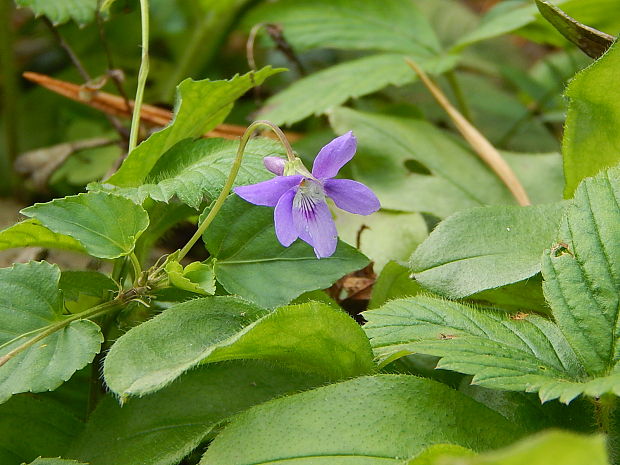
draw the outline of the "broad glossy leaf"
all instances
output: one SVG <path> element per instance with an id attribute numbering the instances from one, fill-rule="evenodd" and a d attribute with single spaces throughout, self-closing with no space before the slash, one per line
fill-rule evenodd
<path id="1" fill-rule="evenodd" d="M 67 235 L 54 233 L 39 222 L 33 219 L 29 219 L 18 223 L 0 232 L 0 250 L 3 250 L 20 247 L 41 247 L 67 250 L 85 253 L 85 249 L 78 241 Z"/>
<path id="2" fill-rule="evenodd" d="M 616 44 L 599 60 L 581 72 L 569 83 L 566 94 L 569 100 L 569 106 L 565 128 L 563 146 L 564 170 L 566 181 L 564 195 L 570 198 L 580 182 L 586 177 L 595 175 L 602 170 L 620 163 L 620 105 L 620 89 L 609 85 L 616 77 L 620 69 L 620 45 Z"/>
<path id="3" fill-rule="evenodd" d="M 359 112 L 345 108 L 337 108 L 330 113 L 330 122 L 338 134 L 352 129 L 358 139 L 358 153 L 350 164 L 355 178 L 372 188 L 379 198 L 383 208 L 414 212 L 426 212 L 443 218 L 458 210 L 493 203 L 513 204 L 514 200 L 505 187 L 474 154 L 459 144 L 447 133 L 439 130 L 425 121 Z M 420 163 L 430 171 L 431 175 L 417 174 L 407 169 L 406 163 L 412 160 Z"/>
<path id="4" fill-rule="evenodd" d="M 455 449 L 451 450 L 445 446 L 432 446 L 406 465 L 515 465 L 519 464 L 538 465 L 548 465 L 551 459 L 555 464 L 570 465 L 609 465 L 606 442 L 603 435 L 586 436 L 564 431 L 547 431 L 521 440 L 514 444 L 500 450 L 488 452 L 475 456 L 462 450 Z"/>
<path id="5" fill-rule="evenodd" d="M 436 53 L 440 47 L 438 40 L 428 21 L 412 2 L 404 2 L 400 0 L 386 0 L 379 3 L 373 0 L 283 0 L 276 3 L 266 3 L 251 12 L 243 21 L 249 26 L 262 22 L 279 23 L 282 27 L 285 38 L 299 51 L 317 48 L 327 48 L 369 50 L 379 50 L 388 52 L 409 53 L 428 56 Z"/>
<path id="6" fill-rule="evenodd" d="M 38 392 L 52 390 L 70 378 L 74 372 L 88 364 L 99 351 L 102 338 L 99 326 L 88 320 L 77 320 L 41 340 L 17 354 L 0 367 L 0 403 L 8 400 L 13 394 L 23 392 Z M 65 318 L 61 292 L 57 289 L 61 273 L 57 266 L 44 262 L 31 262 L 27 264 L 16 264 L 10 268 L 0 269 L 0 357 L 4 356 L 51 325 L 62 322 Z"/>
<path id="7" fill-rule="evenodd" d="M 323 383 L 325 379 L 305 373 L 295 373 L 283 368 L 256 361 L 245 361 L 241 363 L 214 364 L 190 371 L 169 386 L 154 394 L 138 399 L 130 399 L 122 408 L 111 394 L 102 400 L 90 418 L 83 433 L 77 439 L 65 456 L 78 458 L 92 465 L 134 465 L 138 464 L 161 465 L 176 465 L 180 460 L 209 436 L 220 423 L 235 414 L 251 406 L 285 394 L 310 388 Z"/>
<path id="8" fill-rule="evenodd" d="M 271 360 L 305 372 L 318 373 L 332 379 L 340 379 L 373 372 L 374 367 L 368 341 L 360 327 L 345 313 L 324 304 L 314 302 L 293 306 L 283 307 L 271 312 L 233 297 L 208 297 L 191 301 L 171 307 L 156 317 L 128 332 L 115 343 L 105 360 L 104 375 L 110 389 L 121 396 L 142 395 L 159 389 L 198 364 L 238 359 L 260 359 Z"/>
<path id="9" fill-rule="evenodd" d="M 234 195 L 228 199 L 211 225 L 203 236 L 206 246 L 213 258 L 213 264 L 216 277 L 228 292 L 239 295 L 264 307 L 274 307 L 288 303 L 296 297 L 305 292 L 328 287 L 345 274 L 361 269 L 368 264 L 368 258 L 347 244 L 340 242 L 334 254 L 328 258 L 317 259 L 312 247 L 298 239 L 289 247 L 283 247 L 276 238 L 273 220 L 274 212 L 273 208 L 255 206 Z"/>
<path id="10" fill-rule="evenodd" d="M 45 15 L 55 24 L 61 24 L 71 19 L 75 20 L 78 24 L 86 24 L 94 19 L 97 6 L 97 0 L 16 0 L 17 6 L 28 7 L 34 12 L 36 16 Z"/>
<path id="11" fill-rule="evenodd" d="M 618 359 L 620 351 L 618 322 L 620 299 L 620 244 L 618 240 L 618 226 L 620 222 L 620 168 L 613 168 L 594 177 L 584 180 L 576 191 L 574 200 L 568 207 L 560 226 L 556 245 L 543 256 L 544 291 L 557 323 L 591 376 L 603 376 L 609 373 Z"/>
<path id="12" fill-rule="evenodd" d="M 359 236 L 359 250 L 367 256 L 374 262 L 373 269 L 378 273 L 389 260 L 398 260 L 404 262 L 408 260 L 412 253 L 428 236 L 428 228 L 421 214 L 401 212 L 379 211 L 369 216 L 355 215 L 338 209 L 335 213 L 335 220 L 339 235 L 347 243 L 356 244 Z"/>
<path id="13" fill-rule="evenodd" d="M 175 195 L 182 202 L 197 210 L 206 198 L 213 200 L 217 196 L 225 184 L 237 152 L 239 141 L 214 138 L 194 140 L 189 138 L 176 144 L 160 158 L 146 178 L 143 184 L 137 187 L 123 188 L 114 188 L 114 192 L 140 203 L 147 197 L 164 202 L 169 202 Z M 262 161 L 263 157 L 283 154 L 282 144 L 270 139 L 260 138 L 251 140 L 245 148 L 243 161 L 234 185 L 242 185 L 266 180 L 273 176 L 265 168 Z"/>
<path id="14" fill-rule="evenodd" d="M 267 100 L 260 116 L 279 125 L 291 125 L 311 115 L 321 115 L 353 98 L 357 98 L 380 90 L 390 85 L 401 86 L 415 81 L 417 77 L 407 65 L 402 54 L 377 54 L 348 61 L 314 73 L 295 82 L 284 90 Z M 420 65 L 430 72 L 440 73 L 455 66 L 456 56 L 421 60 Z"/>
<path id="15" fill-rule="evenodd" d="M 179 84 L 176 108 L 174 118 L 170 125 L 160 131 L 153 134 L 133 151 L 129 155 L 118 171 L 106 181 L 111 184 L 122 187 L 132 187 L 141 185 L 163 154 L 183 139 L 198 137 L 211 130 L 223 121 L 231 110 L 234 102 L 252 87 L 262 84 L 268 77 L 278 73 L 284 70 L 266 67 L 258 71 L 236 76 L 229 80 L 212 81 L 208 80 L 196 81 L 187 79 Z"/>
<path id="16" fill-rule="evenodd" d="M 563 203 L 527 207 L 507 206 L 493 206 L 468 210 L 454 214 L 436 227 L 427 240 L 418 247 L 412 256 L 410 265 L 418 282 L 433 292 L 452 298 L 461 298 L 486 290 L 517 282 L 538 274 L 541 268 L 541 254 L 553 241 L 564 207 Z"/>
<path id="17" fill-rule="evenodd" d="M 96 257 L 112 259 L 127 255 L 133 251 L 136 241 L 148 226 L 149 222 L 148 214 L 142 207 L 123 197 L 102 192 L 91 192 L 52 200 L 46 203 L 38 203 L 21 211 L 25 215 L 36 219 L 53 232 L 69 236 L 80 242 L 89 254 Z"/>
<path id="18" fill-rule="evenodd" d="M 394 261 L 390 261 L 385 266 L 377 278 L 376 282 L 374 283 L 370 301 L 368 307 L 370 309 L 376 308 L 381 306 L 387 302 L 394 299 L 415 296 L 424 289 L 411 277 L 411 271 L 406 267 Z"/>
<path id="19" fill-rule="evenodd" d="M 51 398 L 50 394 L 29 394 L 15 396 L 0 406 L 0 464 L 5 465 L 19 465 L 33 460 L 40 456 L 57 457 L 64 454 L 75 437 L 83 429 L 83 423 L 63 404 Z"/>
<path id="20" fill-rule="evenodd" d="M 411 376 L 382 375 L 373 377 L 364 377 L 324 387 L 257 406 L 238 416 L 213 442 L 203 457 L 200 465 L 232 465 L 267 464 L 276 462 L 341 465 L 403 464 L 403 460 L 419 453 L 431 444 L 450 443 L 469 447 L 477 451 L 504 446 L 524 434 L 520 427 L 509 422 L 498 414 L 440 383 Z"/>

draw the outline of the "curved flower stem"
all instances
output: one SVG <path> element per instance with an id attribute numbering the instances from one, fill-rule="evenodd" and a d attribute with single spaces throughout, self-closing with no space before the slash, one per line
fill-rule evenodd
<path id="1" fill-rule="evenodd" d="M 134 104 L 128 150 L 130 154 L 135 148 L 137 144 L 140 123 L 141 109 L 143 98 L 144 90 L 149 70 L 149 5 L 148 0 L 140 0 L 141 12 L 142 44 L 142 50 L 141 63 L 138 76 L 138 82 Z"/>
<path id="2" fill-rule="evenodd" d="M 196 232 L 182 249 L 181 249 L 175 260 L 179 261 L 186 256 L 189 251 L 200 238 L 218 213 L 231 190 L 242 163 L 245 147 L 253 134 L 255 129 L 261 126 L 265 126 L 271 129 L 276 135 L 284 147 L 286 151 L 289 161 L 294 162 L 296 158 L 293 150 L 283 131 L 277 126 L 269 121 L 265 120 L 259 120 L 250 124 L 241 138 L 235 159 L 226 182 L 221 192 L 206 218 L 199 226 Z M 166 265 L 165 261 L 160 268 Z"/>
<path id="3" fill-rule="evenodd" d="M 135 289 L 131 289 L 116 297 L 115 299 L 91 308 L 85 311 L 70 316 L 56 323 L 50 325 L 42 329 L 40 333 L 26 341 L 0 358 L 0 367 L 17 355 L 43 339 L 71 324 L 72 322 L 89 318 L 95 318 L 120 308 L 139 295 Z M 31 333 L 27 333 L 21 336 L 24 336 Z"/>

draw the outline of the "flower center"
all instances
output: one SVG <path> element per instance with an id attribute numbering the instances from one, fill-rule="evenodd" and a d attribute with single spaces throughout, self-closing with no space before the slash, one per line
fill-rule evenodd
<path id="1" fill-rule="evenodd" d="M 315 205 L 321 202 L 325 202 L 325 193 L 323 187 L 317 182 L 307 179 L 303 179 L 300 183 L 296 194 L 293 200 L 293 208 L 300 210 L 304 216 L 308 217 L 309 215 L 313 214 Z"/>

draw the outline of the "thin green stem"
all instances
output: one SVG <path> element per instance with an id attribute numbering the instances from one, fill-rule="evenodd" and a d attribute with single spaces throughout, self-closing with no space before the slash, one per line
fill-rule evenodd
<path id="1" fill-rule="evenodd" d="M 149 70 L 149 7 L 148 0 L 140 0 L 141 14 L 142 40 L 142 50 L 141 63 L 138 77 L 138 81 L 133 111 L 128 149 L 128 153 L 131 153 L 137 145 L 141 116 L 141 109 L 145 86 Z"/>
<path id="2" fill-rule="evenodd" d="M 50 325 L 43 329 L 39 334 L 23 343 L 0 358 L 0 367 L 17 355 L 43 339 L 71 324 L 72 322 L 89 318 L 95 318 L 117 309 L 127 304 L 137 293 L 133 289 L 120 295 L 114 300 L 101 304 L 90 309 L 70 316 L 56 323 Z"/>
<path id="3" fill-rule="evenodd" d="M 189 251 L 200 238 L 209 226 L 218 213 L 231 190 L 242 163 L 245 148 L 255 129 L 261 126 L 265 126 L 271 129 L 276 135 L 286 150 L 287 156 L 290 162 L 294 162 L 296 158 L 293 150 L 285 135 L 279 127 L 269 121 L 263 120 L 258 120 L 249 125 L 241 138 L 235 159 L 227 180 L 221 192 L 206 218 L 199 226 L 196 232 L 181 250 L 176 258 L 179 261 L 186 256 Z"/>
<path id="4" fill-rule="evenodd" d="M 467 120 L 471 122 L 472 120 L 472 115 L 461 87 L 454 70 L 450 70 L 445 74 L 453 93 L 460 111 Z"/>
<path id="5" fill-rule="evenodd" d="M 134 275 L 134 283 L 136 283 L 141 275 L 142 271 L 140 263 L 134 251 L 129 256 L 133 267 Z"/>

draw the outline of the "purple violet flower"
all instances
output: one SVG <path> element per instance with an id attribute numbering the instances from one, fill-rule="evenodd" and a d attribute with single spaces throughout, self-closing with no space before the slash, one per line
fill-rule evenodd
<path id="1" fill-rule="evenodd" d="M 278 176 L 272 179 L 252 185 L 236 187 L 233 191 L 246 201 L 256 205 L 275 207 L 274 216 L 276 235 L 281 244 L 286 247 L 290 246 L 299 237 L 312 246 L 318 258 L 329 257 L 334 253 L 337 245 L 337 231 L 330 211 L 326 202 L 326 197 L 330 197 L 339 208 L 355 214 L 368 215 L 380 209 L 380 204 L 375 194 L 366 186 L 356 181 L 345 179 L 333 179 L 344 165 L 352 159 L 356 150 L 356 139 L 351 131 L 333 140 L 321 149 L 314 162 L 312 172 L 308 172 L 299 159 L 294 162 L 287 161 L 277 157 L 264 157 L 264 163 L 267 169 Z"/>

